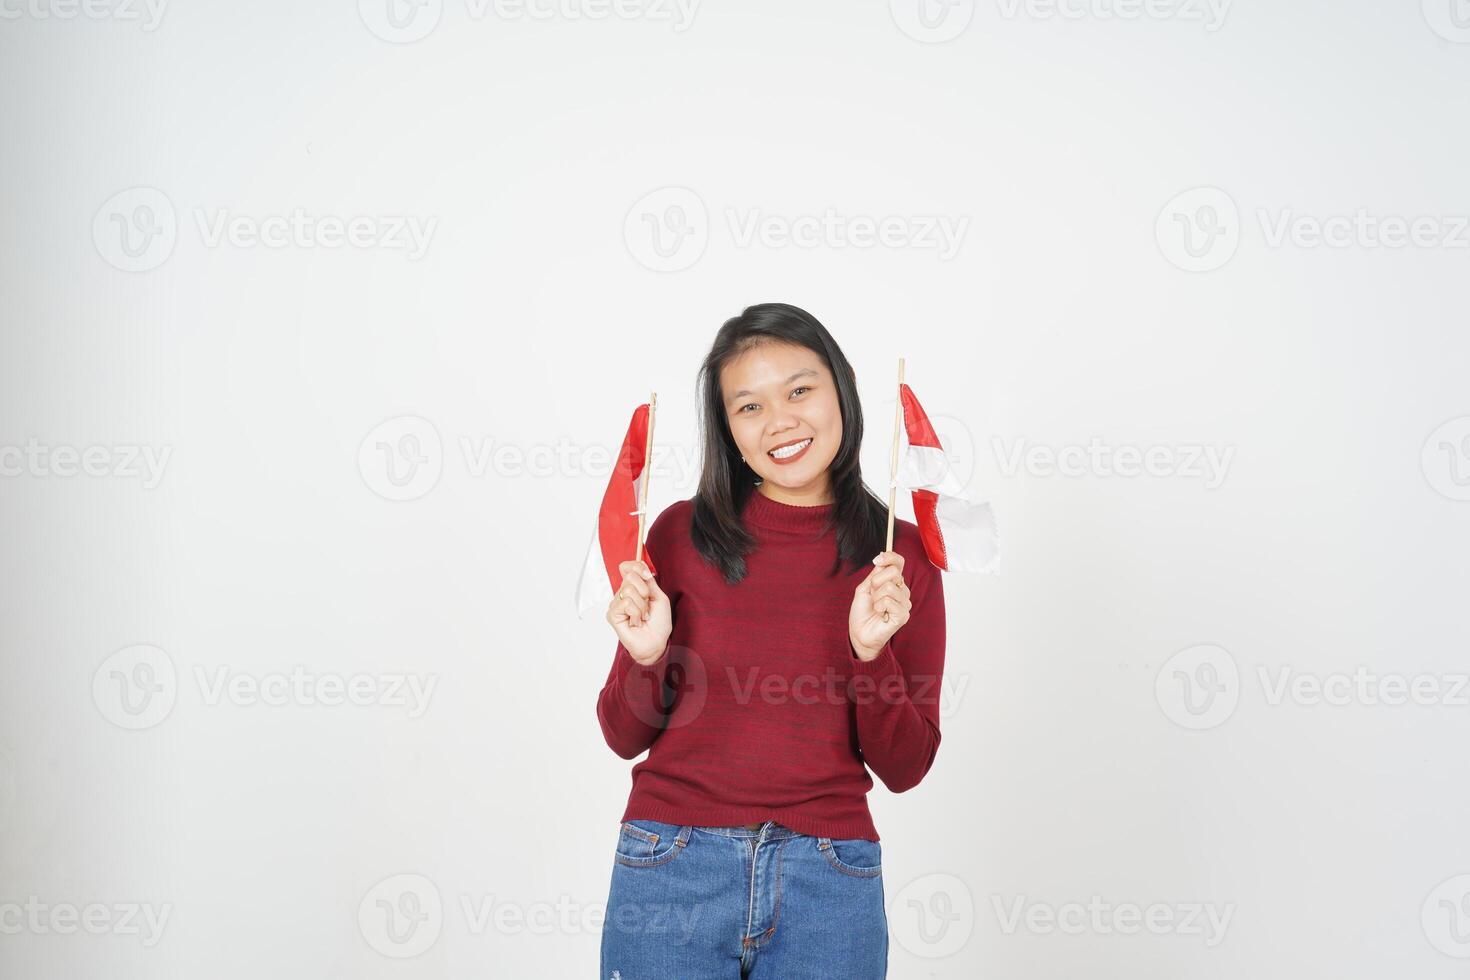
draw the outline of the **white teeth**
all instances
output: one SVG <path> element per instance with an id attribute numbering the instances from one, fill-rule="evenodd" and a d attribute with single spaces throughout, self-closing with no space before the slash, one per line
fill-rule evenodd
<path id="1" fill-rule="evenodd" d="M 809 438 L 798 443 L 772 451 L 769 454 L 778 459 L 788 458 L 803 450 L 812 440 Z"/>

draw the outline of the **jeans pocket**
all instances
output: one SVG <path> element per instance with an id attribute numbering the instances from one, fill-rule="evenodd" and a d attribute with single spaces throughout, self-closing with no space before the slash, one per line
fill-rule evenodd
<path id="1" fill-rule="evenodd" d="M 650 867 L 665 864 L 679 855 L 687 845 L 693 829 L 692 825 L 677 825 L 651 820 L 639 819 L 622 822 L 615 854 L 617 863 L 631 867 Z"/>
<path id="2" fill-rule="evenodd" d="M 831 867 L 837 871 L 854 877 L 874 877 L 881 874 L 882 850 L 879 842 L 860 838 L 846 839 L 834 839 L 827 837 L 818 837 L 816 847 Z"/>

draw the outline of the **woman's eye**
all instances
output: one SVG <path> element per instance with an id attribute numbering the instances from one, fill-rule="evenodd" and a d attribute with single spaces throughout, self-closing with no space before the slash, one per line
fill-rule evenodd
<path id="1" fill-rule="evenodd" d="M 802 386 L 793 390 L 793 394 L 803 391 L 810 390 L 809 387 Z"/>
<path id="2" fill-rule="evenodd" d="M 743 406 L 739 409 L 739 412 L 743 413 L 746 408 L 752 408 L 757 406 L 753 403 L 748 404 Z"/>

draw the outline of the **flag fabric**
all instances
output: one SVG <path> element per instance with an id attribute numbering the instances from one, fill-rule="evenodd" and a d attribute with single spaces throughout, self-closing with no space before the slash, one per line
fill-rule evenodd
<path id="1" fill-rule="evenodd" d="M 926 413 L 908 385 L 900 382 L 903 424 L 900 428 L 901 439 L 897 485 L 912 490 L 915 517 L 927 555 L 932 564 L 945 571 L 994 572 L 999 564 L 999 542 L 995 516 L 990 503 L 976 499 L 966 492 Z"/>
<path id="2" fill-rule="evenodd" d="M 640 478 L 648 461 L 649 403 L 642 403 L 634 411 L 604 494 L 577 589 L 578 616 L 595 607 L 606 607 L 623 581 L 618 567 L 621 562 L 634 560 L 638 539 L 638 491 Z M 656 571 L 645 543 L 643 558 L 650 571 Z"/>

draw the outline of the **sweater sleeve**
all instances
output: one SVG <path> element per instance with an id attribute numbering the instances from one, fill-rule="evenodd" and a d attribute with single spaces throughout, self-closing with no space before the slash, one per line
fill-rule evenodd
<path id="1" fill-rule="evenodd" d="M 939 713 L 946 640 L 946 629 L 942 571 L 920 557 L 922 572 L 913 575 L 911 619 L 897 630 L 872 661 L 861 661 L 848 645 L 852 671 L 851 696 L 854 702 L 859 740 L 865 762 L 891 792 L 901 793 L 916 786 L 932 767 L 940 741 Z"/>
<path id="2" fill-rule="evenodd" d="M 668 651 L 652 665 L 640 665 L 619 641 L 616 645 L 613 663 L 597 701 L 597 715 L 606 744 L 621 758 L 632 759 L 649 748 L 662 730 L 663 708 L 663 687 L 670 657 Z"/>

